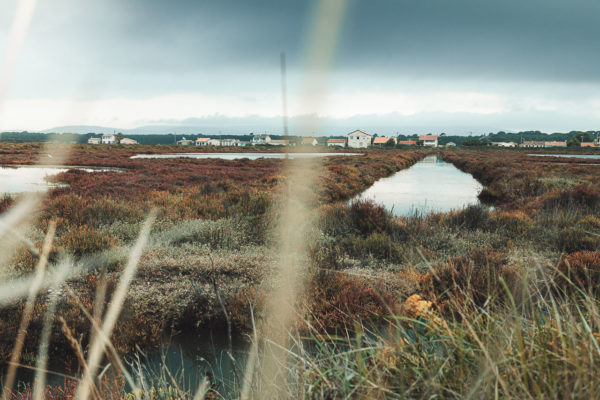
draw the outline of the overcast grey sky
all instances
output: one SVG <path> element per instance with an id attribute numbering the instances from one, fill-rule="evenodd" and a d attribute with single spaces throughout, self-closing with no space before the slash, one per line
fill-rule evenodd
<path id="1" fill-rule="evenodd" d="M 381 133 L 411 130 L 456 132 L 534 129 L 550 130 L 600 129 L 600 1 L 587 0 L 350 0 L 330 74 L 327 103 L 314 110 L 300 105 L 308 42 L 313 25 L 316 1 L 260 0 L 247 1 L 209 0 L 39 0 L 26 38 L 19 50 L 4 102 L 0 129 L 42 129 L 60 125 L 107 125 L 128 128 L 142 125 L 204 119 L 219 114 L 225 126 L 236 118 L 252 116 L 271 118 L 280 114 L 279 52 L 285 51 L 288 59 L 289 109 L 291 114 L 317 113 L 326 119 L 363 123 L 362 130 L 377 126 Z M 6 50 L 19 0 L 5 0 L 0 3 L 0 50 Z"/>

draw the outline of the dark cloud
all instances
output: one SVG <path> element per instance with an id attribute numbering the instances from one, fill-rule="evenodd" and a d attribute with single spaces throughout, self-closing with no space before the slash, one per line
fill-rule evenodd
<path id="1" fill-rule="evenodd" d="M 600 3 L 592 0 L 563 1 L 559 0 L 455 0 L 395 1 L 375 0 L 356 3 L 351 10 L 345 30 L 343 54 L 340 58 L 346 64 L 353 53 L 357 61 L 354 65 L 365 72 L 372 68 L 417 77 L 482 77 L 500 79 L 597 80 L 599 75 L 597 66 L 600 60 L 596 38 L 600 36 L 600 25 L 596 22 L 600 12 Z"/>
<path id="2" fill-rule="evenodd" d="M 146 91 L 154 84 L 154 90 L 188 90 L 209 89 L 210 75 L 231 72 L 232 82 L 243 81 L 244 74 L 277 71 L 279 51 L 286 50 L 291 72 L 301 69 L 303 50 L 315 1 L 271 0 L 242 1 L 204 0 L 161 1 L 157 0 L 56 0 L 38 2 L 38 8 L 21 62 L 22 76 L 44 77 L 48 85 L 55 88 L 82 80 L 105 82 L 117 90 Z M 385 80 L 400 77 L 434 79 L 480 78 L 502 80 L 599 81 L 600 52 L 598 47 L 600 4 L 597 0 L 351 0 L 334 70 L 359 75 L 373 74 Z M 3 8 L 9 16 L 14 7 L 13 3 Z M 215 82 L 225 86 L 226 80 Z"/>

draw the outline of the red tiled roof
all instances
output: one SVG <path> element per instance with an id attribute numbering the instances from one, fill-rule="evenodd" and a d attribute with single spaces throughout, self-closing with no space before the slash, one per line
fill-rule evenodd
<path id="1" fill-rule="evenodd" d="M 344 139 L 331 138 L 333 139 L 328 139 L 328 143 L 345 143 L 346 140 Z"/>
<path id="2" fill-rule="evenodd" d="M 375 144 L 386 144 L 388 141 L 394 139 L 390 137 L 376 137 L 373 142 Z"/>
<path id="3" fill-rule="evenodd" d="M 595 147 L 595 143 L 593 142 L 582 142 L 580 143 L 581 147 Z"/>
<path id="4" fill-rule="evenodd" d="M 419 140 L 423 141 L 430 140 L 437 140 L 438 138 L 438 136 L 436 135 L 420 135 L 419 138 Z"/>
<path id="5" fill-rule="evenodd" d="M 417 143 L 417 141 L 415 140 L 406 140 L 402 141 L 398 141 L 398 144 L 407 145 L 416 145 Z"/>

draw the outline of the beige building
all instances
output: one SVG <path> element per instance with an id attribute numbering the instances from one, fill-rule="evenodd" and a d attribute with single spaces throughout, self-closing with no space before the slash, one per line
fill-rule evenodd
<path id="1" fill-rule="evenodd" d="M 113 134 L 105 134 L 102 136 L 101 143 L 104 144 L 115 144 L 116 142 L 116 136 Z"/>
<path id="2" fill-rule="evenodd" d="M 347 134 L 348 138 L 348 142 L 347 143 L 348 147 L 353 148 L 366 148 L 371 145 L 372 135 L 364 131 L 360 130 L 356 130 Z"/>
<path id="3" fill-rule="evenodd" d="M 381 147 L 387 145 L 389 141 L 393 141 L 392 142 L 395 146 L 397 143 L 397 139 L 394 137 L 377 137 L 373 140 L 373 144 L 374 146 L 376 145 Z"/>
<path id="4" fill-rule="evenodd" d="M 318 145 L 318 142 L 316 138 L 310 137 L 303 137 L 301 143 L 303 145 L 310 145 L 314 146 Z"/>
<path id="5" fill-rule="evenodd" d="M 139 143 L 135 140 L 130 138 L 124 138 L 120 140 L 120 144 L 129 145 L 134 145 Z"/>

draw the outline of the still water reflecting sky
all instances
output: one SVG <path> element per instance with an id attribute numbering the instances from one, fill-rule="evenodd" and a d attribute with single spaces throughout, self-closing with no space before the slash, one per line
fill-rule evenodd
<path id="1" fill-rule="evenodd" d="M 600 154 L 547 154 L 538 154 L 534 153 L 532 154 L 528 154 L 528 156 L 550 157 L 572 158 L 593 159 L 600 159 Z"/>
<path id="2" fill-rule="evenodd" d="M 468 205 L 478 203 L 477 197 L 483 186 L 470 175 L 459 170 L 451 164 L 445 162 L 435 154 L 427 157 L 410 168 L 378 181 L 360 195 L 359 199 L 371 199 L 384 206 L 398 216 L 405 216 L 417 212 L 424 213 L 433 212 L 445 212 L 462 208 Z"/>
<path id="3" fill-rule="evenodd" d="M 71 169 L 77 169 L 89 172 L 116 171 L 120 170 L 115 168 L 81 167 L 68 166 L 63 168 L 59 167 L 18 166 L 20 167 L 14 167 L 0 167 L 0 194 L 8 194 L 30 192 L 40 192 L 54 187 L 61 186 L 61 184 L 52 183 L 47 181 L 47 177 L 52 176 Z"/>
<path id="4" fill-rule="evenodd" d="M 9 167 L 0 167 L 0 193 L 11 193 L 32 192 L 43 191 L 57 185 L 49 183 L 46 179 L 48 177 L 65 171 L 68 169 L 54 168 L 21 167 L 17 168 Z"/>

